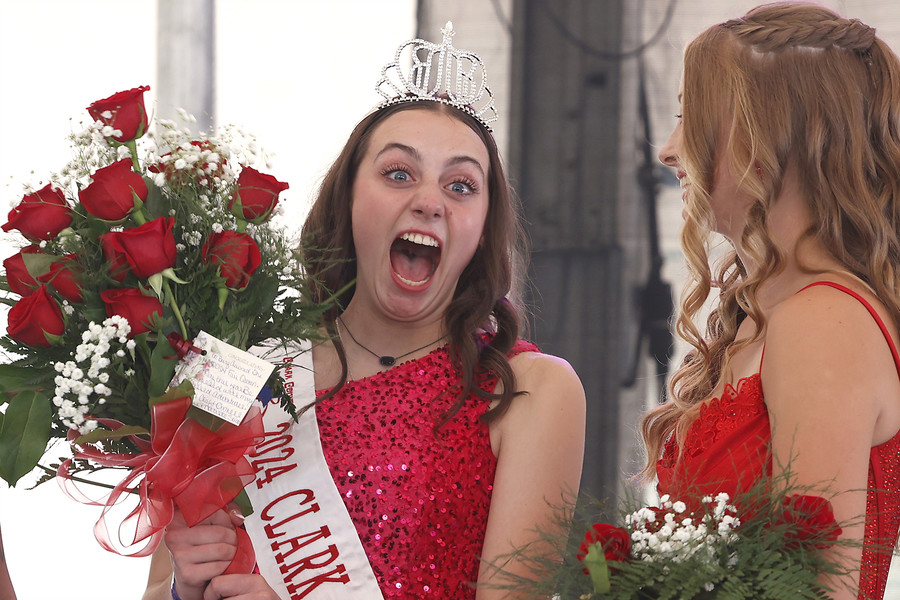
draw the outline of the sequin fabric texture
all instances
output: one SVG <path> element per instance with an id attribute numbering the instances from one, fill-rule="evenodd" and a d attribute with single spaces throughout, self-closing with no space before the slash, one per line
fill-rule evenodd
<path id="1" fill-rule="evenodd" d="M 677 494 L 678 490 L 689 489 L 700 495 L 727 491 L 733 496 L 753 483 L 763 471 L 772 472 L 767 450 L 771 439 L 768 413 L 765 405 L 760 375 L 758 373 L 739 381 L 735 387 L 727 386 L 721 398 L 712 399 L 704 407 L 688 431 L 681 460 L 678 460 L 678 447 L 671 438 L 666 445 L 663 457 L 657 464 L 659 494 L 670 493 Z M 864 542 L 859 594 L 859 600 L 878 600 L 883 599 L 891 560 L 890 549 L 896 545 L 900 520 L 900 431 L 887 442 L 872 448 L 869 461 Z M 890 337 L 884 333 L 893 355 L 900 376 L 900 357 Z M 876 317 L 874 309 L 857 294 L 845 288 L 838 288 L 857 298 Z"/>
<path id="2" fill-rule="evenodd" d="M 488 427 L 478 420 L 488 408 L 488 401 L 471 395 L 461 410 L 435 433 L 435 427 L 454 400 L 453 392 L 445 393 L 458 381 L 445 348 L 438 348 L 420 359 L 409 361 L 367 378 L 349 382 L 333 397 L 316 406 L 323 450 L 338 489 L 356 528 L 385 598 L 475 598 L 472 582 L 476 580 L 491 498 L 496 462 L 491 449 Z M 492 392 L 497 378 L 487 375 L 478 381 L 481 388 Z M 518 342 L 511 355 L 536 349 L 532 344 Z"/>

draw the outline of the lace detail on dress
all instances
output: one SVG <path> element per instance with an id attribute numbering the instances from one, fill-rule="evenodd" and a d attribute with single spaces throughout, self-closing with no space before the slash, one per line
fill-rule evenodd
<path id="1" fill-rule="evenodd" d="M 760 374 L 756 374 L 739 379 L 736 385 L 726 384 L 721 396 L 710 400 L 702 406 L 699 415 L 690 428 L 685 441 L 684 456 L 696 457 L 714 445 L 722 435 L 729 432 L 739 425 L 766 412 L 762 391 Z M 666 443 L 663 457 L 660 462 L 663 467 L 673 468 L 678 459 L 678 447 L 673 435 Z"/>

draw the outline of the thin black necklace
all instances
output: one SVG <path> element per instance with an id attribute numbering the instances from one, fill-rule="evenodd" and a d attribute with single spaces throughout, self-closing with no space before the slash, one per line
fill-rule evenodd
<path id="1" fill-rule="evenodd" d="M 378 354 L 359 342 L 352 333 L 340 316 L 338 316 L 335 323 L 338 334 L 340 337 L 340 328 L 338 322 L 348 334 L 354 343 L 377 358 L 382 366 L 389 367 L 395 365 L 397 361 L 422 350 L 439 342 L 445 338 L 446 334 L 431 342 L 399 356 L 383 355 Z"/>

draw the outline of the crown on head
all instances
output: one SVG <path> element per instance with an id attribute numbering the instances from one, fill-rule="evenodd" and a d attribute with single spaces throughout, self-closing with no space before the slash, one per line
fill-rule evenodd
<path id="1" fill-rule="evenodd" d="M 386 99 L 378 108 L 404 102 L 427 100 L 441 102 L 455 107 L 469 114 L 478 120 L 490 131 L 490 124 L 499 118 L 492 95 L 487 85 L 485 65 L 479 57 L 471 52 L 454 48 L 452 44 L 453 29 L 450 21 L 441 29 L 442 43 L 436 44 L 420 39 L 410 40 L 400 45 L 393 60 L 384 67 L 375 89 Z M 405 53 L 411 57 L 411 66 L 406 71 L 400 62 Z"/>

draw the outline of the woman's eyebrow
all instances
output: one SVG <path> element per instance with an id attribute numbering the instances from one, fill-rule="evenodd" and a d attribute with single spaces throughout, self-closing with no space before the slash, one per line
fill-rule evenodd
<path id="1" fill-rule="evenodd" d="M 447 166 L 454 166 L 460 164 L 471 164 L 478 169 L 481 173 L 482 177 L 486 176 L 485 175 L 485 169 L 478 160 L 470 156 L 466 155 L 461 155 L 450 158 L 447 162 Z"/>
<path id="2" fill-rule="evenodd" d="M 389 142 L 379 151 L 375 158 L 377 158 L 388 151 L 396 149 L 408 154 L 417 160 L 421 160 L 421 156 L 417 149 L 408 145 L 397 142 Z"/>

